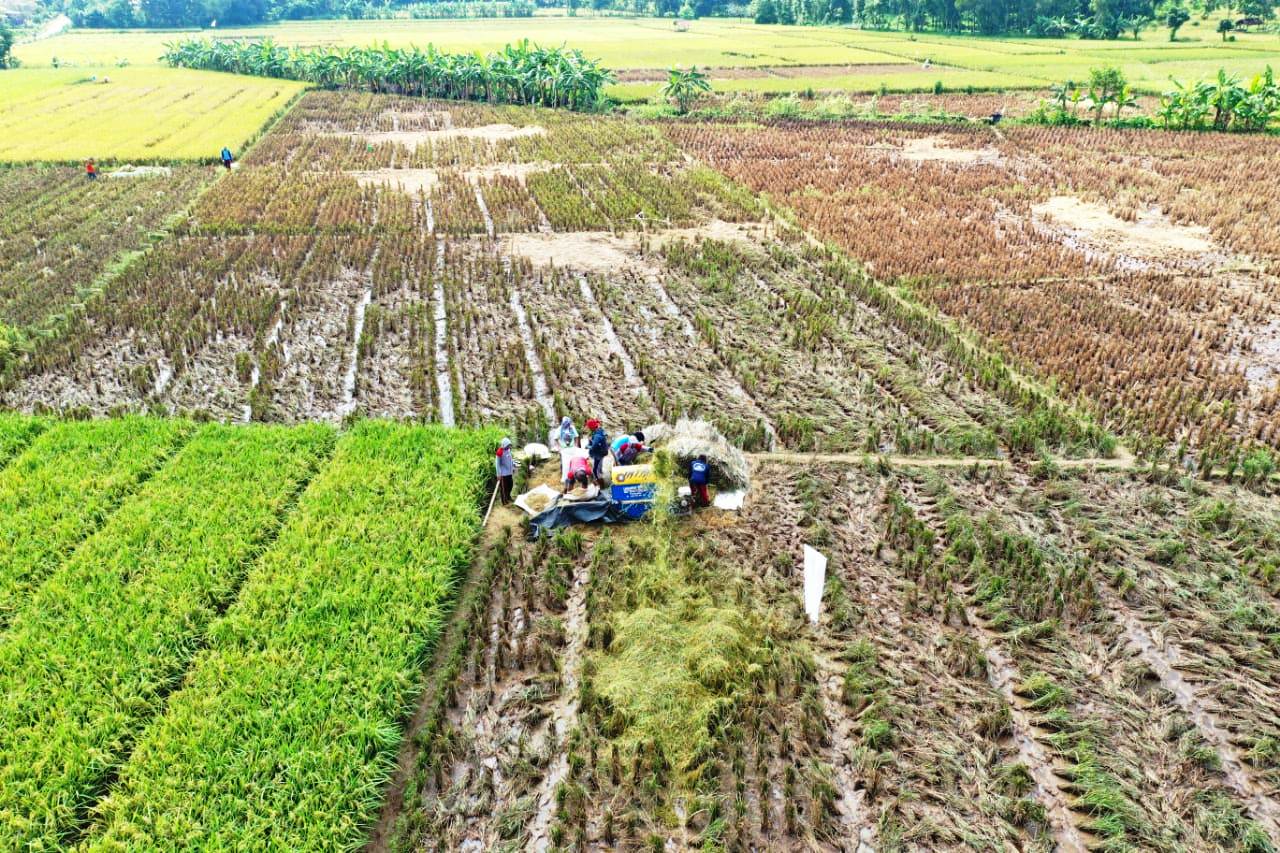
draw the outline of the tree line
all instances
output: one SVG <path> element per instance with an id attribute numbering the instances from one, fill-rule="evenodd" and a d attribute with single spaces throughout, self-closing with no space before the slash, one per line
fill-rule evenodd
<path id="1" fill-rule="evenodd" d="M 603 102 L 603 89 L 614 80 L 613 74 L 577 49 L 540 47 L 525 40 L 487 55 L 443 53 L 428 45 L 425 49 L 388 47 L 299 49 L 276 44 L 271 39 L 242 41 L 191 39 L 168 44 L 162 59 L 171 66 L 307 81 L 326 87 L 362 88 L 374 92 L 435 98 L 549 106 L 580 110 L 593 108 Z"/>
<path id="2" fill-rule="evenodd" d="M 993 35 L 1014 33 L 1042 37 L 1076 36 L 1088 39 L 1116 39 L 1127 34 L 1137 35 L 1148 26 L 1170 27 L 1172 34 L 1191 18 L 1192 9 L 1182 0 L 754 0 L 753 11 L 757 23 L 801 24 L 856 23 L 868 28 L 921 31 L 933 30 Z M 1195 10 L 1206 16 L 1220 9 L 1238 16 L 1243 25 L 1255 25 L 1274 19 L 1275 7 L 1273 0 L 1233 0 L 1228 8 L 1212 0 L 1204 0 Z"/>

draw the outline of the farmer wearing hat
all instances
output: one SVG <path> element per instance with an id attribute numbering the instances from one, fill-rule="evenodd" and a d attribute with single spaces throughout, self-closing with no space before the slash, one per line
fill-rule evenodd
<path id="1" fill-rule="evenodd" d="M 588 453 L 592 461 L 592 475 L 598 484 L 603 482 L 602 471 L 602 462 L 609 452 L 609 442 L 607 434 L 603 429 L 600 420 L 591 417 L 586 423 L 586 427 L 589 433 Z"/>
<path id="2" fill-rule="evenodd" d="M 496 453 L 495 468 L 498 479 L 501 501 L 503 505 L 511 503 L 515 469 L 516 465 L 512 449 L 512 440 L 504 436 Z"/>

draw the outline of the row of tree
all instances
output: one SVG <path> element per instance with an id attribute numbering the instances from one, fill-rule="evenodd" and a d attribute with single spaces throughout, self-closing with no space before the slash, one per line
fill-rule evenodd
<path id="1" fill-rule="evenodd" d="M 1239 78 L 1220 69 L 1215 80 L 1186 85 L 1174 81 L 1175 89 L 1164 94 L 1157 114 L 1166 128 L 1250 132 L 1264 131 L 1280 118 L 1280 86 L 1276 82 L 1272 68 L 1268 66 L 1265 72 L 1244 84 Z"/>
<path id="2" fill-rule="evenodd" d="M 1169 26 L 1173 32 L 1191 18 L 1191 11 L 1179 0 L 984 0 L 755 0 L 753 11 L 757 23 L 812 24 L 856 22 L 868 28 L 974 32 L 989 35 L 1015 33 L 1046 37 L 1076 36 L 1092 39 L 1116 39 L 1129 32 L 1136 37 L 1147 26 Z M 1233 0 L 1228 11 L 1240 16 L 1240 21 L 1264 21 L 1274 18 L 1275 0 Z M 1206 15 L 1216 10 L 1215 0 L 1205 0 L 1197 10 Z"/>
<path id="3" fill-rule="evenodd" d="M 590 109 L 602 103 L 604 87 L 615 80 L 612 73 L 577 49 L 540 47 L 525 40 L 488 55 L 442 53 L 429 44 L 426 49 L 392 47 L 301 49 L 278 45 L 269 39 L 240 41 L 193 39 L 167 44 L 163 60 L 174 66 L 307 81 L 327 87 L 363 88 L 374 92 L 438 98 Z"/>
<path id="4" fill-rule="evenodd" d="M 4 20 L 0 20 L 0 69 L 4 69 L 8 68 L 13 60 L 11 58 L 11 52 L 15 39 L 14 33 Z"/>
<path id="5" fill-rule="evenodd" d="M 1188 84 L 1172 81 L 1175 88 L 1162 94 L 1155 117 L 1163 128 L 1181 130 L 1213 130 L 1225 132 L 1259 132 L 1267 130 L 1280 118 L 1280 88 L 1270 65 L 1246 83 L 1221 68 L 1215 80 Z M 1092 68 L 1087 83 L 1065 82 L 1051 86 L 1052 96 L 1028 116 L 1030 122 L 1055 125 L 1103 124 L 1106 116 L 1113 116 L 1117 124 L 1122 123 L 1124 110 L 1139 108 L 1138 98 L 1122 71 L 1113 67 Z M 1154 124 L 1149 118 L 1141 117 L 1135 120 L 1145 126 Z"/>

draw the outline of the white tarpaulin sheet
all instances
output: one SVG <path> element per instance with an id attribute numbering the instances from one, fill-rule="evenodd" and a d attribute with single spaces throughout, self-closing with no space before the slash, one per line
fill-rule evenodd
<path id="1" fill-rule="evenodd" d="M 824 589 L 827 564 L 827 557 L 808 545 L 803 545 L 804 570 L 804 609 L 811 622 L 816 624 L 820 618 L 822 593 Z"/>
<path id="2" fill-rule="evenodd" d="M 543 484 L 519 496 L 514 500 L 514 504 L 531 516 L 536 516 L 556 502 L 562 493 L 547 485 Z"/>
<path id="3" fill-rule="evenodd" d="M 717 492 L 712 501 L 713 506 L 722 510 L 733 511 L 737 511 L 741 510 L 745 502 L 746 490 L 738 490 L 727 492 Z"/>

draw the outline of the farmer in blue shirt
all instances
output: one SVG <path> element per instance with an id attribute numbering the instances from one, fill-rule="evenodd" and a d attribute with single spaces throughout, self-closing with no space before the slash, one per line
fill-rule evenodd
<path id="1" fill-rule="evenodd" d="M 590 433 L 588 444 L 588 453 L 592 461 L 592 475 L 598 484 L 602 484 L 602 464 L 604 459 L 610 452 L 608 437 L 599 420 L 594 418 L 588 420 L 586 425 Z"/>
<path id="2" fill-rule="evenodd" d="M 710 505 L 710 498 L 708 490 L 709 474 L 709 467 L 706 455 L 700 455 L 690 463 L 689 485 L 695 505 L 699 507 L 706 507 Z"/>
<path id="3" fill-rule="evenodd" d="M 227 170 L 231 169 L 234 158 L 229 147 L 224 146 L 221 152 L 221 159 L 224 166 Z"/>

